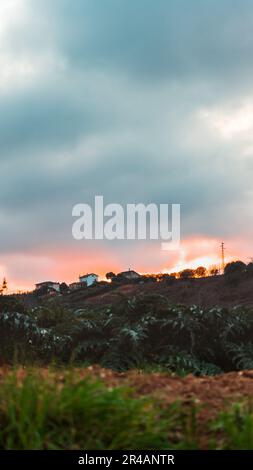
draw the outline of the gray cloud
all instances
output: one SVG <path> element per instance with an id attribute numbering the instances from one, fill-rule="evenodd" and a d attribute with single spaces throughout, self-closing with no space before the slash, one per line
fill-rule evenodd
<path id="1" fill-rule="evenodd" d="M 232 223 L 235 235 L 244 230 L 252 234 L 253 224 L 241 209 L 251 188 L 252 171 L 251 156 L 246 159 L 242 156 L 244 149 L 253 145 L 246 134 L 227 140 L 202 117 L 201 110 L 226 109 L 228 105 L 239 106 L 245 98 L 251 99 L 253 4 L 246 0 L 241 5 L 236 1 L 155 1 L 77 0 L 38 0 L 28 2 L 29 9 L 24 21 L 7 30 L 3 45 L 11 63 L 28 58 L 31 63 L 41 63 L 42 70 L 30 80 L 18 86 L 11 83 L 7 91 L 0 89 L 0 210 L 1 232 L 0 253 L 35 250 L 44 246 L 74 248 L 75 244 L 71 238 L 71 207 L 78 202 L 92 202 L 94 194 L 104 194 L 106 202 L 174 202 L 182 204 L 182 228 L 184 237 L 195 234 L 215 236 L 230 236 Z M 48 67 L 46 59 L 50 55 L 53 65 Z"/>
<path id="2" fill-rule="evenodd" d="M 196 75 L 200 78 L 229 79 L 247 77 L 253 66 L 251 55 L 253 41 L 251 33 L 253 24 L 253 14 L 251 0 L 245 0 L 239 4 L 236 0 L 194 0 L 190 5 L 188 0 L 159 0 L 155 2 L 151 0 L 140 0 L 136 2 L 109 0 L 105 2 L 101 0 L 94 1 L 90 0 L 57 0 L 53 2 L 39 0 L 36 7 L 40 13 L 47 12 L 54 29 L 53 34 L 54 46 L 67 58 L 72 66 L 94 67 L 105 70 L 111 68 L 119 73 L 129 74 L 142 80 L 171 79 L 190 79 Z"/>

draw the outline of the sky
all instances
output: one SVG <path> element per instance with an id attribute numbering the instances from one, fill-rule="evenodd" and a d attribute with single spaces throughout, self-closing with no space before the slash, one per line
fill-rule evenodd
<path id="1" fill-rule="evenodd" d="M 0 0 L 0 278 L 6 275 L 10 289 L 31 289 L 36 282 L 47 280 L 74 282 L 82 273 L 95 272 L 102 276 L 108 271 L 119 271 L 131 268 L 141 272 L 165 272 L 186 267 L 219 263 L 221 241 L 225 242 L 227 260 L 239 258 L 247 262 L 253 255 L 252 243 L 253 229 L 252 203 L 253 147 L 253 2 L 249 0 L 119 0 Z M 72 207 L 77 203 L 92 204 L 95 195 L 103 195 L 106 203 L 181 203 L 181 248 L 173 252 L 161 251 L 158 241 L 75 241 L 72 236 Z"/>

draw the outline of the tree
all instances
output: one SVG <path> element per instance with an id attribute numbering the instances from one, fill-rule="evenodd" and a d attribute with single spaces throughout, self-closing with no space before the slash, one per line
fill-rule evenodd
<path id="1" fill-rule="evenodd" d="M 63 293 L 68 291 L 68 285 L 64 282 L 63 281 L 60 285 L 60 292 Z"/>
<path id="2" fill-rule="evenodd" d="M 6 293 L 8 289 L 8 286 L 6 278 L 4 277 L 2 285 L 2 291 Z"/>
<path id="3" fill-rule="evenodd" d="M 180 280 L 181 279 L 186 279 L 193 278 L 194 276 L 194 270 L 192 269 L 185 269 L 179 273 Z"/>
<path id="4" fill-rule="evenodd" d="M 219 274 L 219 270 L 217 266 L 215 265 L 214 265 L 210 267 L 209 274 L 212 276 L 217 276 Z"/>
<path id="5" fill-rule="evenodd" d="M 111 278 L 116 277 L 116 274 L 114 272 L 110 272 L 106 273 L 106 279 L 113 279 Z"/>
<path id="6" fill-rule="evenodd" d="M 196 268 L 195 272 L 195 276 L 199 278 L 207 276 L 206 275 L 207 271 L 205 267 L 201 266 L 197 267 L 199 268 Z"/>
<path id="7" fill-rule="evenodd" d="M 243 279 L 246 273 L 246 264 L 241 261 L 237 261 L 231 262 L 226 265 L 224 270 L 224 274 L 225 278 L 228 282 L 228 283 L 236 285 L 237 284 Z"/>
<path id="8" fill-rule="evenodd" d="M 225 275 L 226 276 L 234 274 L 243 275 L 246 271 L 246 265 L 244 262 L 237 260 L 239 261 L 234 261 L 227 264 L 225 267 L 224 273 Z"/>

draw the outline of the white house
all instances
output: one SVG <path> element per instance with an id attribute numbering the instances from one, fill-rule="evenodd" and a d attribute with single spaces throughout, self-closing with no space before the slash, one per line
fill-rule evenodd
<path id="1" fill-rule="evenodd" d="M 85 275 L 79 276 L 79 280 L 81 284 L 86 284 L 87 288 L 88 287 L 92 285 L 98 281 L 98 275 L 97 275 L 93 273 L 90 273 Z"/>
<path id="2" fill-rule="evenodd" d="M 57 292 L 60 292 L 60 283 L 51 281 L 45 281 L 35 284 L 36 291 L 37 290 L 38 290 L 42 288 L 42 287 L 53 290 Z"/>

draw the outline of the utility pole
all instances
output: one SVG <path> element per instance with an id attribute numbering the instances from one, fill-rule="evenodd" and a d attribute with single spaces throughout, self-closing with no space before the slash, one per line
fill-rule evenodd
<path id="1" fill-rule="evenodd" d="M 224 274 L 225 265 L 225 261 L 224 250 L 225 252 L 224 242 L 222 242 L 221 245 L 221 273 Z"/>

